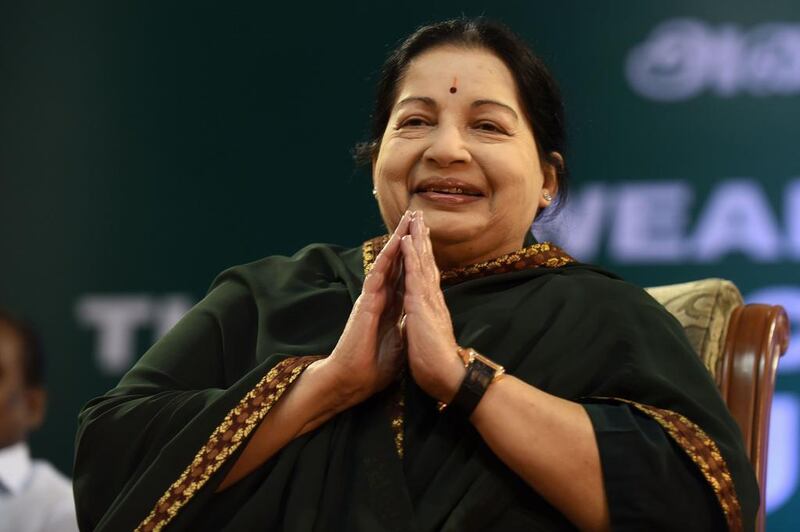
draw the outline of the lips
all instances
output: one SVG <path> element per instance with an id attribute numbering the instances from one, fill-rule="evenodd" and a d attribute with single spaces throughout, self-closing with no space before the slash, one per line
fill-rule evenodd
<path id="1" fill-rule="evenodd" d="M 437 205 L 442 208 L 449 209 L 456 208 L 461 205 L 473 203 L 479 201 L 485 197 L 483 191 L 478 187 L 460 179 L 452 178 L 433 177 L 423 180 L 414 190 L 414 194 L 426 201 Z"/>
<path id="2" fill-rule="evenodd" d="M 446 178 L 434 177 L 423 180 L 416 188 L 413 192 L 422 194 L 429 193 L 455 195 L 480 197 L 484 196 L 483 191 L 476 186 L 459 179 L 453 178 Z"/>

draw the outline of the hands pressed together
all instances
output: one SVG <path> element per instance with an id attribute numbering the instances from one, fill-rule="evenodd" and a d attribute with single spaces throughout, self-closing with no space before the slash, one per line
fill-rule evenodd
<path id="1" fill-rule="evenodd" d="M 407 211 L 374 262 L 337 345 L 326 363 L 335 374 L 345 403 L 356 404 L 383 389 L 395 379 L 406 360 L 412 377 L 423 390 L 437 400 L 447 402 L 455 395 L 466 371 L 458 355 L 451 319 L 440 286 L 440 274 L 434 258 L 430 236 L 421 211 Z"/>

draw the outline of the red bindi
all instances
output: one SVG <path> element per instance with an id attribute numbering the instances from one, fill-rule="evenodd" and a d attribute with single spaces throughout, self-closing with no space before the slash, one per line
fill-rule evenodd
<path id="1" fill-rule="evenodd" d="M 450 93 L 453 94 L 457 92 L 457 86 L 456 88 L 457 82 L 457 78 L 454 77 L 452 85 L 449 90 Z"/>

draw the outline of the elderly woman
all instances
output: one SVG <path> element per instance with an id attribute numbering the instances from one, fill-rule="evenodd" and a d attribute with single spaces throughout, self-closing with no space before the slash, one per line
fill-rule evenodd
<path id="1" fill-rule="evenodd" d="M 271 257 L 224 272 L 204 299 L 140 359 L 114 390 L 90 402 L 81 414 L 75 470 L 76 497 L 81 527 L 86 530 L 264 530 L 435 531 L 752 529 L 758 504 L 756 485 L 736 425 L 677 322 L 644 292 L 595 267 L 579 264 L 554 245 L 534 243 L 530 224 L 564 190 L 563 113 L 554 80 L 521 40 L 504 27 L 480 20 L 456 20 L 425 27 L 408 37 L 388 59 L 378 88 L 372 142 L 363 147 L 371 161 L 375 195 L 389 233 L 354 249 L 312 244 L 291 258 Z"/>

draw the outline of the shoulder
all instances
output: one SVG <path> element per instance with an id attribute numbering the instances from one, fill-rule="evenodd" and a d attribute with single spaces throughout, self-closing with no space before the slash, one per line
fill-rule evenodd
<path id="1" fill-rule="evenodd" d="M 34 483 L 38 484 L 43 520 L 43 530 L 49 530 L 62 532 L 77 531 L 77 520 L 71 480 L 59 471 L 49 463 L 41 460 L 34 460 Z"/>
<path id="2" fill-rule="evenodd" d="M 349 248 L 331 244 L 317 244 L 307 245 L 292 255 L 274 255 L 226 269 L 214 279 L 205 297 L 188 312 L 187 316 L 202 316 L 203 323 L 209 319 L 217 323 L 246 322 L 258 313 L 258 309 L 272 308 L 278 301 L 285 304 L 313 294 L 322 295 L 334 292 L 338 295 L 350 295 L 359 293 L 363 278 L 361 247 Z"/>
<path id="3" fill-rule="evenodd" d="M 597 266 L 586 264 L 575 264 L 560 269 L 556 275 L 549 276 L 545 284 L 549 300 L 562 303 L 553 306 L 574 315 L 577 311 L 583 319 L 588 319 L 613 329 L 626 330 L 634 329 L 645 330 L 663 330 L 680 336 L 684 334 L 682 326 L 672 314 L 643 288 Z"/>
<path id="4" fill-rule="evenodd" d="M 292 255 L 274 255 L 265 257 L 255 261 L 231 267 L 220 273 L 211 285 L 211 291 L 225 284 L 231 290 L 241 292 L 244 287 L 255 288 L 267 284 L 298 282 L 325 282 L 356 273 L 355 264 L 360 267 L 361 255 L 361 247 L 349 248 L 332 244 L 314 243 L 304 247 Z"/>
<path id="5" fill-rule="evenodd" d="M 70 479 L 64 475 L 49 463 L 43 460 L 33 460 L 31 486 L 38 491 L 44 496 L 57 498 L 63 496 L 69 496 L 71 500 L 72 487 Z"/>
<path id="6" fill-rule="evenodd" d="M 32 464 L 31 473 L 27 488 L 16 497 L 13 505 L 5 507 L 9 515 L 3 515 L 3 521 L 0 525 L 0 529 L 5 530 L 3 524 L 9 526 L 8 530 L 27 530 L 69 532 L 78 530 L 71 480 L 47 462 L 42 460 L 34 460 Z"/>
<path id="7" fill-rule="evenodd" d="M 633 283 L 626 281 L 617 275 L 600 267 L 590 264 L 576 263 L 560 268 L 556 271 L 557 275 L 549 276 L 548 282 L 552 285 L 552 289 L 563 291 L 572 297 L 580 297 L 592 307 L 605 308 L 617 308 L 629 306 L 644 306 L 659 309 L 664 309 L 661 305 L 647 293 L 645 289 Z"/>

